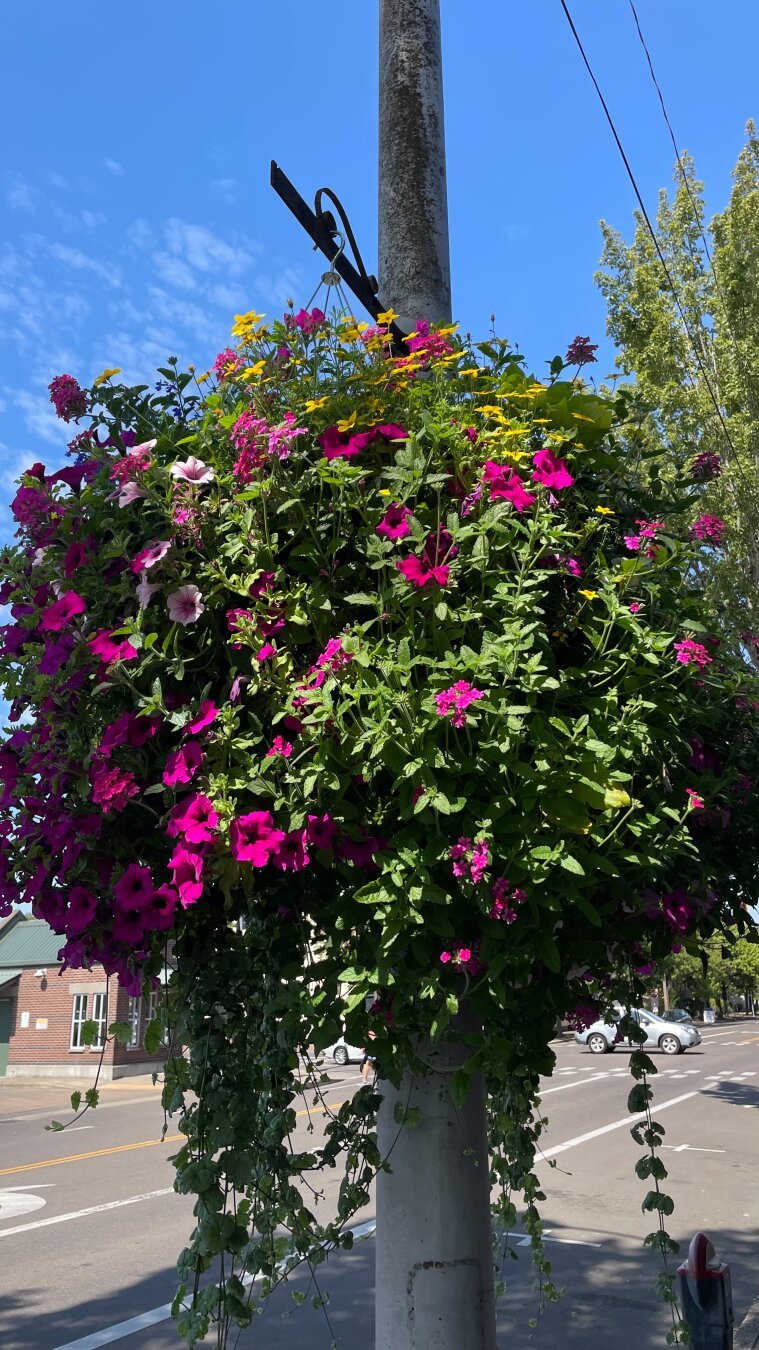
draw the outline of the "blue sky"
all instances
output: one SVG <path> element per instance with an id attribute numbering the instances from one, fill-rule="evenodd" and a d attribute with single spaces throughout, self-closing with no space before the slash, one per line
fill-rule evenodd
<path id="1" fill-rule="evenodd" d="M 269 159 L 275 157 L 307 198 L 326 183 L 344 200 L 371 271 L 376 257 L 376 0 L 210 5 L 188 0 L 180 9 L 142 0 L 105 6 L 84 0 L 66 7 L 43 0 L 35 6 L 11 5 L 4 16 L 5 69 L 0 87 L 0 117 L 6 132 L 0 189 L 0 535 L 10 532 L 6 502 L 14 474 L 39 457 L 53 467 L 62 457 L 67 432 L 49 406 L 46 385 L 63 370 L 87 382 L 108 365 L 144 380 L 170 353 L 203 366 L 226 342 L 233 311 L 253 308 L 280 313 L 286 296 L 307 301 L 322 269 L 307 240 L 268 185 Z M 518 343 L 537 369 L 579 332 L 603 342 L 604 308 L 592 281 L 600 250 L 600 217 L 630 233 L 632 192 L 557 0 L 481 0 L 477 6 L 442 0 L 454 309 L 464 328 L 483 335 L 494 311 L 499 330 Z M 754 0 L 730 0 L 729 17 L 705 0 L 638 0 L 638 8 L 680 142 L 693 152 L 713 210 L 723 206 L 747 117 L 759 113 L 755 71 L 759 16 Z M 671 178 L 672 152 L 626 0 L 574 0 L 571 9 L 611 105 L 648 204 Z M 599 374 L 611 368 L 612 352 L 606 343 Z"/>

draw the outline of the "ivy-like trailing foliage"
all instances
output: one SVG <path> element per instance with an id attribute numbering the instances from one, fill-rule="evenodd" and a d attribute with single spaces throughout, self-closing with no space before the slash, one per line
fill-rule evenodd
<path id="1" fill-rule="evenodd" d="M 666 524 L 698 486 L 639 487 L 619 450 L 629 431 L 627 402 L 595 396 L 556 359 L 548 385 L 535 380 L 499 339 L 468 349 L 451 332 L 420 325 L 407 358 L 389 358 L 386 331 L 312 311 L 267 328 L 255 314 L 241 316 L 210 377 L 166 367 L 155 390 L 118 385 L 109 371 L 87 392 L 69 375 L 54 380 L 50 393 L 61 416 L 80 423 L 65 470 L 29 469 L 12 504 L 20 542 L 4 556 L 1 599 L 11 607 L 0 664 L 12 720 L 0 757 L 4 812 L 2 906 L 25 900 L 61 934 L 67 964 L 102 963 L 135 993 L 150 986 L 170 950 L 175 968 L 165 1017 L 179 1052 L 169 1059 L 164 1105 L 182 1113 L 177 1188 L 197 1195 L 197 1226 L 180 1260 L 179 1325 L 190 1341 L 250 1321 L 256 1306 L 245 1275 L 263 1276 L 263 1293 L 282 1275 L 282 1259 L 321 1261 L 331 1246 L 351 1242 L 344 1223 L 366 1201 L 379 1158 L 373 1126 L 379 1095 L 368 1085 L 328 1118 L 325 1140 L 306 1154 L 291 1149 L 296 1106 L 318 1083 L 301 1058 L 338 1038 L 372 1042 L 382 1077 L 398 1082 L 421 1036 L 442 1037 L 464 998 L 481 1025 L 452 1089 L 461 1100 L 476 1069 L 487 1073 L 501 1219 L 514 1221 L 513 1195 L 526 1196 L 528 1225 L 540 1240 L 534 1161 L 538 1080 L 554 1063 L 549 1041 L 558 1016 L 588 1022 L 617 999 L 635 1001 L 649 966 L 681 943 L 694 952 L 709 934 L 747 928 L 742 903 L 754 890 L 757 850 L 755 686 L 722 652 L 692 581 L 698 540 L 675 537 Z M 317 1222 L 318 1169 L 341 1159 L 346 1169 L 336 1216 Z"/>

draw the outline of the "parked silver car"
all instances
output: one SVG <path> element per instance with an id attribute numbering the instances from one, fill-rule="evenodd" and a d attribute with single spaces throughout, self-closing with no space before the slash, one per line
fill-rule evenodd
<path id="1" fill-rule="evenodd" d="M 701 1043 L 701 1035 L 691 1023 L 673 1023 L 648 1010 L 634 1009 L 630 1015 L 646 1031 L 646 1041 L 640 1045 L 645 1049 L 658 1048 L 666 1054 L 675 1055 Z M 617 1021 L 624 1015 L 621 1009 L 612 1022 L 597 1021 L 585 1029 L 575 1033 L 575 1041 L 588 1046 L 592 1053 L 600 1054 L 613 1051 L 617 1044 L 628 1046 L 635 1044 L 628 1037 L 620 1036 Z"/>

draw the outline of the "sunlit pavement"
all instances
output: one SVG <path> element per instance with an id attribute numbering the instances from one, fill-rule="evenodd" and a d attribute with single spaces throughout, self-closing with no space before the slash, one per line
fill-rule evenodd
<path id="1" fill-rule="evenodd" d="M 192 1200 L 173 1193 L 169 1156 L 176 1147 L 176 1123 L 168 1121 L 166 1139 L 157 1091 L 143 1081 L 114 1085 L 103 1094 L 104 1107 L 77 1122 L 76 1133 L 49 1134 L 43 1128 L 53 1114 L 64 1119 L 69 1085 L 2 1089 L 0 1097 L 0 1340 L 3 1350 L 92 1350 L 115 1343 L 125 1350 L 168 1350 L 179 1343 L 166 1307 L 175 1289 L 174 1261 L 192 1226 Z M 633 1173 L 639 1151 L 629 1135 L 627 1051 L 599 1058 L 568 1040 L 557 1045 L 557 1067 L 544 1089 L 543 1110 L 548 1120 L 539 1172 L 548 1198 L 542 1207 L 555 1281 L 567 1288 L 563 1300 L 542 1310 L 522 1234 L 511 1239 L 519 1260 L 504 1263 L 508 1291 L 499 1309 L 499 1344 L 511 1350 L 543 1345 L 548 1350 L 652 1350 L 665 1344 L 667 1313 L 654 1294 L 658 1259 L 642 1250 L 642 1238 L 654 1224 L 639 1209 L 646 1187 Z M 696 1229 L 704 1227 L 732 1268 L 734 1298 L 738 1317 L 759 1290 L 755 1256 L 759 1221 L 759 1020 L 703 1028 L 703 1045 L 674 1059 L 658 1054 L 654 1114 L 667 1129 L 665 1157 L 676 1208 L 669 1227 L 685 1243 Z M 336 1256 L 292 1285 L 309 1296 L 303 1306 L 295 1308 L 289 1287 L 279 1290 L 237 1344 L 238 1350 L 328 1350 L 333 1338 L 341 1350 L 369 1350 L 373 1342 L 373 1247 L 370 1209 L 356 1217 L 362 1239 L 352 1253 Z M 357 1067 L 333 1071 L 327 1101 L 338 1102 L 360 1084 Z M 325 1210 L 333 1203 L 340 1177 L 332 1171 L 324 1176 Z M 327 1312 L 310 1307 L 312 1295 L 327 1299 Z"/>

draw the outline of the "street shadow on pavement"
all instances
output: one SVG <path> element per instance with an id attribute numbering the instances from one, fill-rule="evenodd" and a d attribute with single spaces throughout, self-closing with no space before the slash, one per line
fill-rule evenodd
<path id="1" fill-rule="evenodd" d="M 748 1083 L 728 1080 L 720 1080 L 711 1084 L 707 1088 L 702 1090 L 702 1095 L 706 1097 L 715 1097 L 726 1103 L 746 1107 L 759 1107 L 759 1087 Z"/>
<path id="2" fill-rule="evenodd" d="M 669 1322 L 667 1308 L 656 1296 L 656 1280 L 661 1267 L 654 1255 L 643 1250 L 639 1238 L 625 1238 L 599 1230 L 583 1235 L 600 1247 L 575 1245 L 576 1232 L 545 1216 L 545 1223 L 554 1241 L 547 1244 L 556 1283 L 567 1291 L 560 1301 L 541 1310 L 527 1247 L 519 1249 L 519 1261 L 507 1260 L 504 1272 L 507 1290 L 498 1307 L 498 1350 L 653 1350 L 665 1350 Z M 329 1350 L 333 1342 L 339 1350 L 371 1350 L 374 1344 L 374 1244 L 371 1239 L 356 1245 L 352 1252 L 337 1254 L 316 1270 L 316 1286 L 307 1271 L 276 1291 L 251 1327 L 229 1340 L 234 1350 Z M 34 1307 L 35 1289 L 3 1293 L 0 1305 L 0 1344 L 4 1350 L 53 1350 L 169 1301 L 175 1289 L 175 1273 L 170 1266 L 112 1295 L 70 1309 L 28 1318 Z M 757 1232 L 710 1228 L 709 1234 L 721 1259 L 730 1262 L 737 1322 L 759 1290 L 756 1272 Z M 180 1350 L 182 1344 L 170 1319 L 118 1340 L 121 1350 Z M 323 1295 L 326 1311 L 311 1306 L 311 1297 Z M 306 1295 L 302 1306 L 295 1306 L 291 1291 Z M 692 1234 L 682 1235 L 684 1249 Z M 206 1344 L 215 1344 L 212 1334 Z"/>

